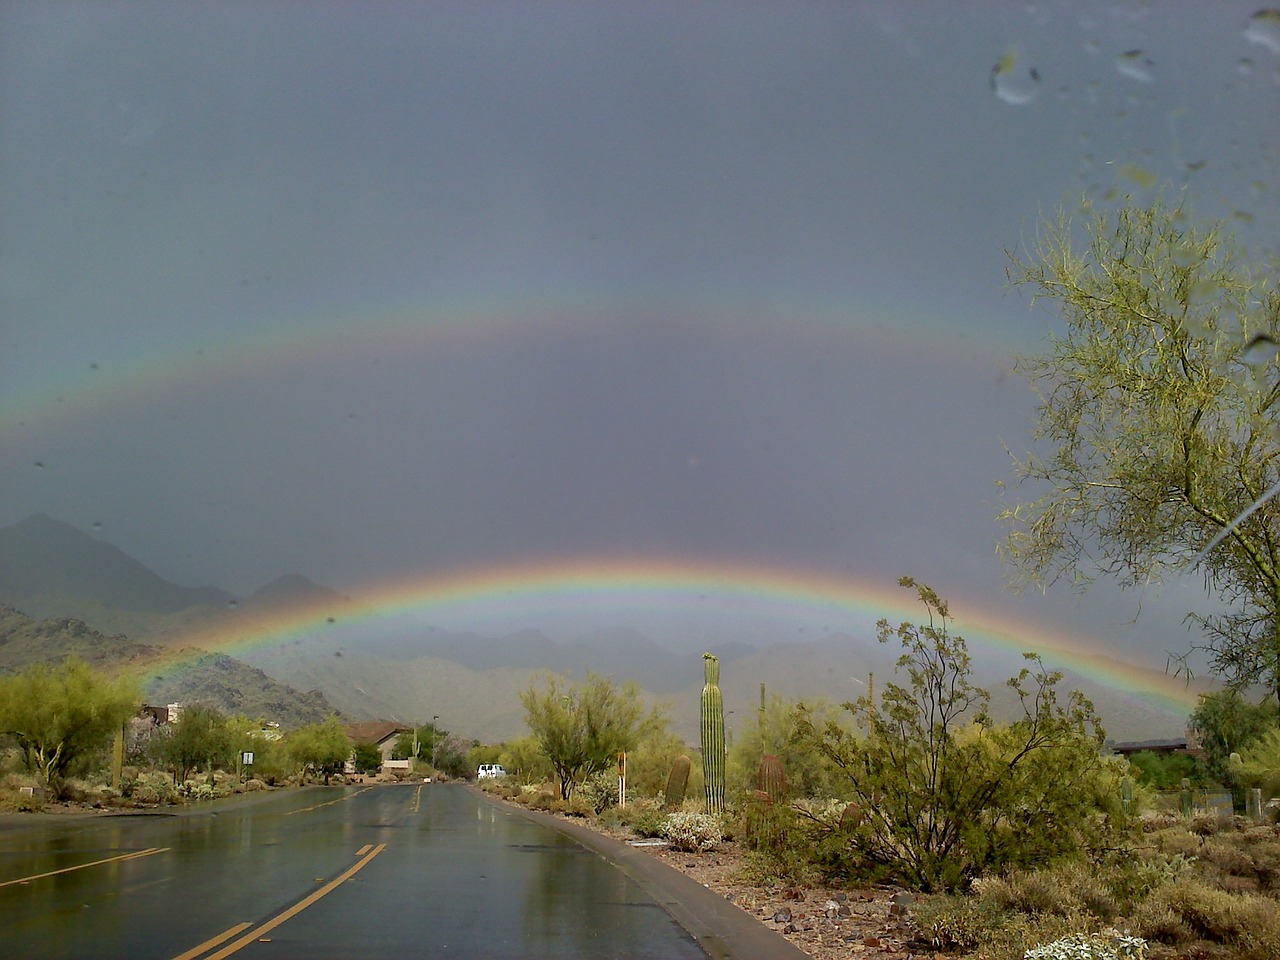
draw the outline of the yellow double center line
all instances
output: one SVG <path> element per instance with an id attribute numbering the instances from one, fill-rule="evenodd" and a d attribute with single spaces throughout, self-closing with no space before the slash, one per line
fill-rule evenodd
<path id="1" fill-rule="evenodd" d="M 207 956 L 203 960 L 223 960 L 257 940 L 325 896 L 364 867 L 385 849 L 386 844 L 378 844 L 352 866 L 322 887 L 248 933 L 243 932 L 252 925 L 248 923 L 239 924 L 172 959 L 175 960 L 195 960 L 209 950 L 231 940 L 225 947 Z"/>
<path id="2" fill-rule="evenodd" d="M 148 856 L 167 851 L 168 847 L 162 848 L 152 848 L 107 858 L 91 862 L 63 868 L 21 878 L 0 882 L 0 888 L 11 885 L 28 883 L 32 881 L 56 875 L 114 862 L 121 862 Z"/>

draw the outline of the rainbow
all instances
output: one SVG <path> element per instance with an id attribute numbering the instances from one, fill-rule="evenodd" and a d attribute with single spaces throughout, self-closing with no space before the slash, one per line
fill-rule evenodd
<path id="1" fill-rule="evenodd" d="M 853 579 L 824 572 L 732 563 L 598 557 L 481 568 L 415 577 L 369 585 L 358 591 L 359 600 L 321 602 L 227 616 L 216 624 L 177 638 L 177 643 L 235 654 L 297 639 L 316 637 L 341 625 L 344 636 L 352 636 L 350 628 L 375 630 L 388 617 L 407 614 L 423 625 L 445 622 L 457 629 L 488 618 L 530 627 L 543 618 L 574 614 L 617 625 L 655 611 L 692 618 L 702 615 L 816 623 L 828 631 L 870 637 L 878 620 L 919 623 L 927 614 L 914 593 L 889 580 Z M 1103 639 L 1070 634 L 1045 625 L 991 613 L 973 613 L 952 602 L 952 634 L 965 637 L 975 658 L 985 651 L 1007 655 L 1038 652 L 1051 667 L 1068 669 L 1173 713 L 1186 714 L 1195 704 L 1198 690 L 1165 673 L 1118 660 L 1103 652 Z"/>
<path id="2" fill-rule="evenodd" d="M 193 393 L 247 381 L 276 379 L 291 370 L 303 370 L 428 351 L 482 349 L 550 335 L 603 336 L 648 323 L 682 334 L 733 342 L 803 338 L 859 344 L 861 348 L 956 365 L 1005 363 L 1016 350 L 1033 350 L 1034 342 L 1014 343 L 983 334 L 979 323 L 944 324 L 913 318 L 909 309 L 893 316 L 871 317 L 849 304 L 799 303 L 776 309 L 746 303 L 628 302 L 624 310 L 610 300 L 486 302 L 473 298 L 452 303 L 359 305 L 343 309 L 319 309 L 286 317 L 221 326 L 210 342 L 147 343 L 146 348 L 94 359 L 60 372 L 34 365 L 17 370 L 5 387 L 0 412 L 0 439 L 34 434 L 64 422 L 99 416 L 117 407 L 154 402 L 157 397 Z"/>

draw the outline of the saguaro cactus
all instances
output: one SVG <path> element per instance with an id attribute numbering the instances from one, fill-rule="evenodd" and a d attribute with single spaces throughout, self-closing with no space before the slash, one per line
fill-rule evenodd
<path id="1" fill-rule="evenodd" d="M 683 803 L 686 793 L 691 767 L 691 759 L 686 755 L 680 755 L 673 763 L 667 780 L 664 799 L 665 807 L 672 809 L 678 807 Z"/>
<path id="2" fill-rule="evenodd" d="M 716 656 L 706 652 L 704 659 L 705 684 L 701 694 L 701 717 L 700 728 L 706 802 L 708 813 L 718 814 L 723 811 L 725 795 L 725 729 L 722 697 L 718 686 L 719 674 L 719 662 Z"/>

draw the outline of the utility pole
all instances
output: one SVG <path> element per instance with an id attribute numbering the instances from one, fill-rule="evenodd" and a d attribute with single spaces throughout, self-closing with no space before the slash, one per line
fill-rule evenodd
<path id="1" fill-rule="evenodd" d="M 437 760 L 438 726 L 437 725 L 439 718 L 438 714 L 432 717 L 432 773 L 433 777 L 438 777 Z"/>

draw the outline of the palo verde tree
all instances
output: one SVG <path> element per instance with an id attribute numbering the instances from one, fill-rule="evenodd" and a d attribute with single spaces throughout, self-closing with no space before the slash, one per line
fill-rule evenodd
<path id="1" fill-rule="evenodd" d="M 1079 586 L 1105 575 L 1125 586 L 1145 585 L 1198 560 L 1207 587 L 1226 603 L 1226 612 L 1188 615 L 1202 626 L 1211 669 L 1237 687 L 1261 682 L 1280 699 L 1280 500 L 1267 497 L 1280 479 L 1280 363 L 1280 295 L 1275 272 L 1256 274 L 1242 261 L 1237 245 L 1223 224 L 1195 225 L 1181 207 L 1128 204 L 1106 212 L 1087 209 L 1083 243 L 1069 217 L 1046 227 L 1027 260 L 1011 259 L 1010 280 L 1053 304 L 1065 323 L 1041 354 L 1020 359 L 1019 365 L 1039 394 L 1037 449 L 1016 463 L 1017 478 L 1036 496 L 1002 512 L 1009 533 L 1001 548 L 1021 584 L 1066 579 Z"/>
<path id="2" fill-rule="evenodd" d="M 0 679 L 0 732 L 12 737 L 22 751 L 27 767 L 47 786 L 57 787 L 73 763 L 105 746 L 139 708 L 140 696 L 135 683 L 125 679 L 109 679 L 95 672 L 81 659 L 70 657 L 54 665 L 43 663 L 32 665 L 20 673 Z"/>
<path id="3" fill-rule="evenodd" d="M 665 719 L 657 708 L 646 714 L 638 685 L 630 682 L 620 687 L 610 678 L 589 672 L 581 683 L 573 683 L 554 675 L 548 675 L 545 688 L 531 687 L 520 693 L 528 727 L 549 760 L 559 781 L 561 798 L 569 799 L 577 781 L 616 763 L 618 753 L 629 750 L 653 728 L 665 726 Z"/>
<path id="4" fill-rule="evenodd" d="M 231 759 L 232 736 L 225 717 L 214 707 L 193 703 L 183 708 L 178 719 L 164 737 L 156 740 L 158 757 L 172 769 L 176 784 L 184 782 L 193 769 L 203 765 L 211 774 L 215 765 L 227 763 Z"/>
<path id="5" fill-rule="evenodd" d="M 878 625 L 879 642 L 899 641 L 905 650 L 897 664 L 907 683 L 888 682 L 878 703 L 866 697 L 843 706 L 856 718 L 865 718 L 869 728 L 864 736 L 829 718 L 824 722 L 801 717 L 796 736 L 835 766 L 861 813 L 849 830 L 820 841 L 847 865 L 845 871 L 870 879 L 890 879 L 925 891 L 961 889 L 971 878 L 1012 866 L 1030 866 L 1080 854 L 1099 845 L 1106 833 L 1108 806 L 1118 807 L 1120 772 L 1099 756 L 1104 735 L 1090 702 L 1075 690 L 1061 703 L 1055 690 L 1061 674 L 1046 671 L 1036 656 L 1027 654 L 1034 666 L 1008 681 L 1022 703 L 1022 716 L 1012 724 L 996 725 L 987 717 L 988 692 L 970 683 L 970 660 L 964 638 L 950 634 L 948 605 L 931 588 L 904 577 L 899 585 L 915 589 L 929 616 L 925 624 Z"/>

